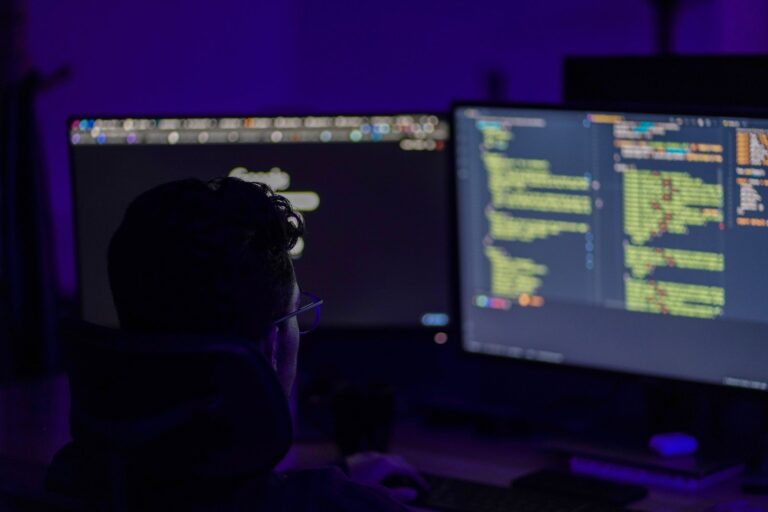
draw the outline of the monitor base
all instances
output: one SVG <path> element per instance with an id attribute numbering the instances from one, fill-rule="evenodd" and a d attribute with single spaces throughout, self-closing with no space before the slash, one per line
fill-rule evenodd
<path id="1" fill-rule="evenodd" d="M 610 480 L 642 485 L 693 491 L 700 490 L 738 475 L 744 471 L 745 461 L 736 456 L 715 456 L 697 455 L 674 457 L 663 457 L 653 453 L 644 451 L 576 443 L 552 443 L 547 448 L 567 456 L 570 470 L 575 473 Z"/>

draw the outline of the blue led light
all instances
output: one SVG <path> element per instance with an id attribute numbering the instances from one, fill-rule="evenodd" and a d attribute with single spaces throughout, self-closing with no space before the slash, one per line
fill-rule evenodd
<path id="1" fill-rule="evenodd" d="M 665 457 L 671 457 L 685 455 L 692 455 L 698 450 L 698 442 L 696 438 L 686 433 L 674 432 L 672 433 L 665 433 L 654 435 L 649 442 L 649 447 L 659 454 Z"/>
<path id="2" fill-rule="evenodd" d="M 443 327 L 449 324 L 449 316 L 444 313 L 427 313 L 421 316 L 421 322 L 423 326 L 432 327 Z"/>

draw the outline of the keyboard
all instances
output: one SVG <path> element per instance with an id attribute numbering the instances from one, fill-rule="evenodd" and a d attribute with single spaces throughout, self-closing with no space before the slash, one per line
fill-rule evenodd
<path id="1" fill-rule="evenodd" d="M 642 500 L 648 495 L 648 490 L 643 487 L 630 484 L 613 482 L 559 470 L 545 469 L 516 478 L 512 483 L 512 487 L 523 490 L 561 495 L 603 503 L 611 504 L 615 506 L 625 505 Z"/>
<path id="2" fill-rule="evenodd" d="M 515 489 L 508 487 L 500 487 L 463 480 L 427 474 L 422 474 L 430 486 L 429 490 L 421 495 L 415 506 L 449 512 L 615 512 L 628 510 L 610 505 L 594 503 L 586 500 L 532 491 Z"/>

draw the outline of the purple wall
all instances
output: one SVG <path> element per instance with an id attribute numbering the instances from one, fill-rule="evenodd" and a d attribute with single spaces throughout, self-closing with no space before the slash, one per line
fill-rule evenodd
<path id="1" fill-rule="evenodd" d="M 318 3 L 308 3 L 300 18 L 301 31 L 314 43 L 310 46 L 302 45 L 301 72 L 308 78 L 327 72 L 335 78 L 313 89 L 318 101 L 331 103 L 340 97 L 360 108 L 383 101 L 398 107 L 421 106 L 443 108 L 456 98 L 476 98 L 485 95 L 484 75 L 491 69 L 497 69 L 506 77 L 508 97 L 521 100 L 557 101 L 560 96 L 560 69 L 562 57 L 567 54 L 646 53 L 651 50 L 651 13 L 644 0 L 617 2 L 586 0 L 579 2 L 503 2 L 487 0 L 469 2 L 421 1 L 416 9 L 413 2 L 398 0 L 388 2 L 385 9 L 373 13 L 364 3 L 346 0 L 339 2 L 339 13 L 329 12 Z M 316 57 L 334 55 L 333 59 Z"/>
<path id="2" fill-rule="evenodd" d="M 349 0 L 326 1 L 296 0 L 273 1 L 221 0 L 215 3 L 188 0 L 76 1 L 29 0 L 29 32 L 33 63 L 45 73 L 67 64 L 73 72 L 68 82 L 44 94 L 39 103 L 39 119 L 50 174 L 59 288 L 67 295 L 74 291 L 73 246 L 65 129 L 65 116 L 77 113 L 137 114 L 142 113 L 221 113 L 332 110 L 446 109 L 453 98 L 483 98 L 486 94 L 485 75 L 494 68 L 506 79 L 505 94 L 510 100 L 557 101 L 560 96 L 561 58 L 578 54 L 647 54 L 653 50 L 653 16 L 647 0 L 520 1 L 394 0 L 378 4 Z M 768 51 L 768 37 L 765 30 L 768 9 L 761 0 L 685 0 L 675 44 L 679 51 L 729 52 Z"/>
<path id="3" fill-rule="evenodd" d="M 757 0 L 682 0 L 680 13 L 677 19 L 676 34 L 674 41 L 674 49 L 681 53 L 768 53 L 768 2 Z"/>
<path id="4" fill-rule="evenodd" d="M 72 294 L 75 284 L 65 120 L 68 115 L 88 113 L 128 114 L 153 113 L 257 112 L 265 108 L 295 102 L 297 73 L 295 5 L 291 1 L 257 2 L 242 0 L 220 0 L 215 3 L 180 0 L 146 1 L 111 1 L 77 0 L 73 2 L 37 0 L 28 2 L 31 51 L 36 66 L 47 73 L 63 65 L 71 66 L 72 76 L 66 83 L 46 93 L 39 101 L 39 117 L 50 176 L 59 289 L 65 294 Z"/>

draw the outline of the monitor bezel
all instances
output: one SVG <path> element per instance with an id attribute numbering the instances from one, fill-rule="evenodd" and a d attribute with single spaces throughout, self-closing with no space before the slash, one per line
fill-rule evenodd
<path id="1" fill-rule="evenodd" d="M 456 268 L 453 251 L 455 234 L 452 220 L 456 217 L 453 188 L 452 161 L 453 147 L 451 143 L 453 135 L 450 110 L 410 109 L 400 109 L 393 111 L 324 111 L 320 110 L 311 112 L 287 109 L 278 111 L 266 110 L 261 112 L 251 113 L 189 112 L 181 114 L 176 112 L 162 113 L 104 113 L 70 114 L 66 117 L 66 137 L 70 193 L 72 212 L 71 216 L 74 264 L 75 291 L 71 298 L 73 315 L 78 320 L 83 321 L 83 296 L 81 259 L 79 254 L 80 220 L 76 206 L 78 201 L 75 174 L 75 148 L 70 139 L 72 122 L 76 120 L 89 119 L 173 119 L 196 118 L 235 118 L 258 117 L 266 118 L 289 117 L 365 117 L 411 115 L 434 115 L 447 124 L 448 136 L 444 149 L 445 161 L 443 172 L 446 186 L 446 214 L 448 222 L 446 244 L 448 256 L 452 260 L 448 262 L 447 289 L 450 321 L 448 325 L 439 327 L 425 326 L 394 326 L 388 325 L 357 327 L 323 327 L 322 322 L 316 330 L 304 336 L 309 336 L 313 339 L 330 339 L 353 342 L 361 339 L 385 341 L 394 337 L 407 337 L 432 342 L 437 333 L 446 333 L 449 339 L 455 339 L 460 330 L 457 319 L 458 296 L 455 292 Z"/>
<path id="2" fill-rule="evenodd" d="M 458 167 L 455 129 L 458 110 L 468 108 L 488 108 L 542 110 L 552 111 L 665 115 L 734 117 L 752 119 L 768 119 L 768 109 L 745 109 L 737 107 L 728 109 L 721 109 L 688 105 L 669 110 L 668 105 L 646 104 L 634 102 L 623 106 L 616 103 L 571 103 L 509 102 L 458 100 L 451 103 L 450 125 L 452 130 L 448 146 L 451 150 L 450 158 L 452 174 L 451 187 L 454 194 L 452 201 L 453 221 L 453 260 L 455 267 L 454 287 L 455 302 L 454 325 L 458 328 L 454 336 L 458 345 L 457 350 L 463 359 L 483 361 L 487 364 L 500 365 L 517 365 L 553 369 L 586 376 L 631 379 L 650 385 L 674 384 L 675 386 L 726 392 L 730 394 L 768 398 L 768 390 L 763 390 L 729 385 L 722 383 L 671 376 L 643 373 L 639 371 L 613 369 L 572 363 L 554 363 L 530 359 L 508 357 L 466 350 L 464 341 L 463 282 L 460 274 L 462 267 L 459 226 L 458 187 L 457 171 Z"/>

